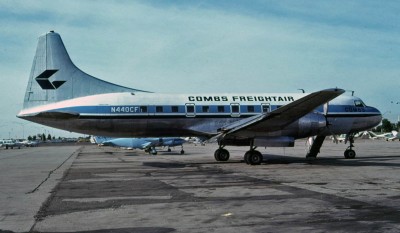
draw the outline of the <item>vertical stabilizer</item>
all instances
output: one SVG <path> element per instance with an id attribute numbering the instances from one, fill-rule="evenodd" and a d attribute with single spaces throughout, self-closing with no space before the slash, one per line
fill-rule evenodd
<path id="1" fill-rule="evenodd" d="M 73 64 L 67 52 L 59 34 L 51 31 L 40 37 L 38 43 L 37 48 L 32 67 L 24 100 L 24 109 L 36 106 L 84 96 L 106 93 L 125 92 L 134 92 L 139 90 L 121 86 L 104 81 L 89 75 L 82 71 Z"/>

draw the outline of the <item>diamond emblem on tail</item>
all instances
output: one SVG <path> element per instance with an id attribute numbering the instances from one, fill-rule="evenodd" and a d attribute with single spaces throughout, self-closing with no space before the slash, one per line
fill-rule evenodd
<path id="1" fill-rule="evenodd" d="M 35 78 L 40 87 L 45 90 L 53 90 L 57 89 L 67 81 L 56 81 L 50 82 L 49 78 L 59 70 L 45 70 L 39 75 Z"/>

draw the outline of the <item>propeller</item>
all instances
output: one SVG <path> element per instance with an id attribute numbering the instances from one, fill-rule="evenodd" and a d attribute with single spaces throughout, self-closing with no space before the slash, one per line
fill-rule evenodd
<path id="1" fill-rule="evenodd" d="M 328 102 L 323 105 L 323 113 L 325 117 L 326 121 L 326 127 L 328 131 L 329 131 L 332 136 L 334 140 L 333 140 L 337 145 L 339 141 L 340 140 L 338 140 L 336 135 L 332 132 L 329 126 L 331 125 L 328 120 L 327 117 L 328 112 L 329 102 Z"/>

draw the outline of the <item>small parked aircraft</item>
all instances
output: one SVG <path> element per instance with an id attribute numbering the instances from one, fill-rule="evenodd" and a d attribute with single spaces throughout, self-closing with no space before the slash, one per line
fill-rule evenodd
<path id="1" fill-rule="evenodd" d="M 181 138 L 172 137 L 158 138 L 117 138 L 103 137 L 93 136 L 91 140 L 99 145 L 110 146 L 114 146 L 121 147 L 129 149 L 140 149 L 144 150 L 149 153 L 156 155 L 157 153 L 156 147 L 168 147 L 168 152 L 171 151 L 170 147 L 181 146 L 180 154 L 184 154 L 183 145 L 186 141 Z"/>

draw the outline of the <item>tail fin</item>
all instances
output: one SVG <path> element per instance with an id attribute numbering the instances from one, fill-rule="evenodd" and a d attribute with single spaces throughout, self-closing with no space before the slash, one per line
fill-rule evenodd
<path id="1" fill-rule="evenodd" d="M 36 53 L 34 59 L 24 100 L 24 109 L 36 106 L 84 96 L 106 93 L 144 91 L 121 86 L 98 79 L 85 73 L 75 66 L 71 60 L 67 52 L 59 34 L 51 31 L 40 37 L 38 43 Z"/>

